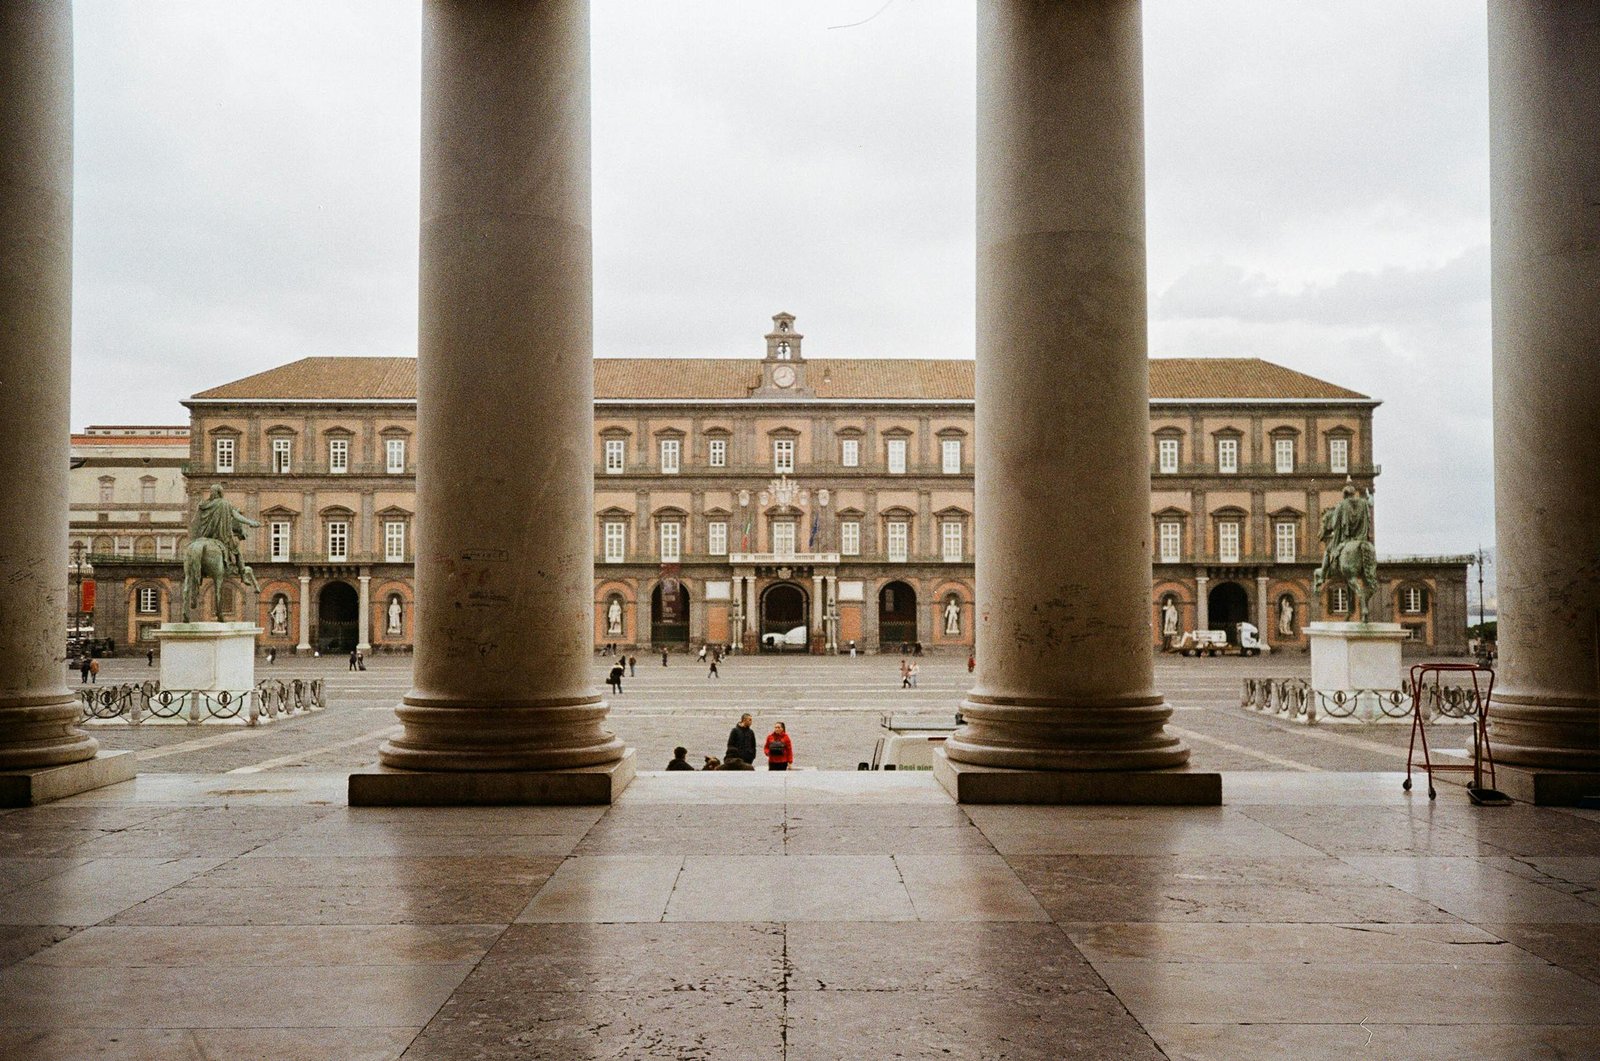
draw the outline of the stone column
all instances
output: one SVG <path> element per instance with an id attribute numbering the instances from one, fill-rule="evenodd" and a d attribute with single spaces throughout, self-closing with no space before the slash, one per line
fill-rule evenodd
<path id="1" fill-rule="evenodd" d="M 298 624 L 299 642 L 296 647 L 296 654 L 309 653 L 313 650 L 310 641 L 310 621 L 312 606 L 310 595 L 310 575 L 303 570 L 298 578 L 299 586 Z"/>
<path id="2" fill-rule="evenodd" d="M 824 590 L 821 576 L 813 574 L 812 579 L 811 610 L 809 625 L 809 651 L 814 654 L 822 654 L 826 648 L 826 632 L 824 624 Z"/>
<path id="3" fill-rule="evenodd" d="M 1183 764 L 1190 753 L 1164 726 L 1171 712 L 1154 686 L 1149 599 L 1151 585 L 1142 104 L 1142 37 L 1139 0 L 1080 0 L 1074 3 L 983 0 L 978 11 L 978 255 L 976 425 L 983 460 L 976 465 L 976 577 L 986 601 L 977 618 L 976 684 L 961 708 L 967 723 L 946 742 L 942 781 L 962 799 L 1066 801 L 1109 798 L 1135 802 L 1159 797 L 1131 772 Z M 966 765 L 1036 772 L 1007 791 L 965 788 Z M 1122 770 L 1121 779 L 1047 780 L 1039 772 Z"/>
<path id="4" fill-rule="evenodd" d="M 370 591 L 371 576 L 368 568 L 361 568 L 358 578 L 359 584 L 358 617 L 358 638 L 357 651 L 368 655 L 372 651 L 371 638 Z"/>
<path id="5" fill-rule="evenodd" d="M 414 686 L 396 712 L 405 730 L 379 751 L 385 766 L 431 771 L 513 772 L 566 770 L 624 763 L 626 748 L 602 726 L 608 709 L 592 687 L 593 517 L 589 21 L 587 0 L 486 4 L 461 0 L 429 0 L 424 6 L 418 400 L 416 594 L 427 605 L 417 616 Z M 481 775 L 471 781 L 430 780 L 418 789 L 439 802 L 559 801 L 560 779 L 528 780 Z M 627 780 L 619 766 L 583 803 L 609 801 Z M 407 797 L 403 783 L 384 790 Z"/>
<path id="6" fill-rule="evenodd" d="M 1596 362 L 1600 339 L 1600 83 L 1600 12 L 1593 3 L 1565 3 L 1558 0 L 1491 0 L 1489 12 L 1494 440 L 1499 609 L 1499 679 L 1490 718 L 1496 760 L 1533 767 L 1600 770 L 1600 629 L 1600 371 Z"/>
<path id="7" fill-rule="evenodd" d="M 1273 610 L 1268 597 L 1268 576 L 1257 576 L 1257 617 L 1256 624 L 1258 628 L 1262 655 L 1270 654 L 1269 636 L 1275 628 L 1272 624 Z"/>
<path id="8" fill-rule="evenodd" d="M 0 275 L 0 453 L 4 453 L 6 514 L 0 521 L 0 772 L 0 806 L 33 804 L 132 776 L 132 755 L 124 756 L 124 775 L 95 780 L 108 756 L 96 763 L 97 741 L 78 729 L 79 703 L 65 683 L 69 568 L 68 535 L 71 339 L 73 144 L 72 12 L 66 0 L 42 0 L 36 3 L 0 4 L 0 66 L 6 87 L 0 91 Z"/>
<path id="9" fill-rule="evenodd" d="M 1200 573 L 1196 578 L 1196 606 L 1195 631 L 1203 631 L 1209 629 L 1209 601 L 1208 596 L 1209 576 Z"/>

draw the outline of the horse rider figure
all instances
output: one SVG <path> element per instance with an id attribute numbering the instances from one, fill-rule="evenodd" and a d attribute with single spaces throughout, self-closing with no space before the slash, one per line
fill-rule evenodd
<path id="1" fill-rule="evenodd" d="M 229 577 L 236 577 L 245 585 L 259 592 L 259 586 L 250 567 L 243 563 L 239 543 L 246 538 L 247 528 L 260 527 L 260 523 L 247 517 L 223 497 L 221 484 L 213 486 L 208 498 L 199 504 L 191 529 L 191 539 L 184 553 L 183 614 L 184 622 L 189 622 L 191 611 L 198 606 L 202 584 L 208 576 L 213 582 L 216 620 L 222 622 L 222 582 Z"/>
<path id="2" fill-rule="evenodd" d="M 1326 582 L 1341 579 L 1351 583 L 1356 592 L 1359 605 L 1359 621 L 1368 622 L 1369 605 L 1377 584 L 1376 556 L 1372 541 L 1373 524 L 1371 499 L 1361 494 L 1354 484 L 1347 478 L 1340 503 L 1323 512 L 1321 538 L 1325 546 L 1323 561 L 1314 575 L 1313 593 L 1318 592 Z"/>
<path id="3" fill-rule="evenodd" d="M 227 569 L 243 581 L 247 580 L 239 543 L 247 538 L 246 528 L 260 527 L 260 522 L 248 518 L 224 497 L 221 484 L 213 486 L 209 497 L 198 506 L 197 514 L 191 530 L 191 539 L 208 538 L 218 542 L 227 556 Z"/>

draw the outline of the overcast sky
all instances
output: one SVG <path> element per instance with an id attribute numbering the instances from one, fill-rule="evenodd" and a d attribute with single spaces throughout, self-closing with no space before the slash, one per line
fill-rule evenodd
<path id="1" fill-rule="evenodd" d="M 1259 356 L 1377 396 L 1380 553 L 1464 552 L 1492 543 L 1489 378 L 1486 14 L 1479 0 L 1148 0 L 1145 6 L 1150 329 L 1153 356 Z M 971 357 L 973 348 L 974 15 L 963 0 L 595 0 L 593 21 L 596 352 L 601 356 L 759 356 L 772 313 L 795 312 L 810 355 Z M 420 10 L 414 2 L 322 0 L 76 0 L 77 152 L 74 423 L 186 422 L 179 400 L 192 392 L 304 356 L 415 354 Z"/>

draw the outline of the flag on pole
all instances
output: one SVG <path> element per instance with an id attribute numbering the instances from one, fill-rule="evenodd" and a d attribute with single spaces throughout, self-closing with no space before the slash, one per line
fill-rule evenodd
<path id="1" fill-rule="evenodd" d="M 817 510 L 813 509 L 809 537 L 808 551 L 815 552 L 818 539 L 819 527 L 819 515 Z"/>

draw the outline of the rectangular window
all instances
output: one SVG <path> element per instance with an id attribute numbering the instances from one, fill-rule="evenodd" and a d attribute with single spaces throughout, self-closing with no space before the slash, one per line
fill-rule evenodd
<path id="1" fill-rule="evenodd" d="M 725 439 L 717 438 L 709 441 L 708 464 L 712 467 L 725 467 L 727 463 L 727 443 Z"/>
<path id="2" fill-rule="evenodd" d="M 660 472 L 664 474 L 678 474 L 680 469 L 681 440 L 677 439 L 660 439 L 659 444 Z"/>
<path id="3" fill-rule="evenodd" d="M 947 562 L 960 562 L 963 558 L 963 525 L 958 521 L 944 521 L 941 526 L 942 559 Z"/>
<path id="4" fill-rule="evenodd" d="M 842 555 L 854 556 L 860 555 L 861 547 L 861 524 L 854 520 L 840 522 L 840 551 Z"/>
<path id="5" fill-rule="evenodd" d="M 719 556 L 727 555 L 728 551 L 727 538 L 727 523 L 723 521 L 709 521 L 708 526 L 708 551 L 710 555 Z"/>
<path id="6" fill-rule="evenodd" d="M 275 561 L 286 561 L 290 558 L 291 524 L 287 521 L 271 521 L 268 530 L 269 558 Z"/>
<path id="7" fill-rule="evenodd" d="M 143 481 L 141 484 L 141 503 L 147 505 L 151 505 L 155 503 L 155 488 L 156 484 L 152 481 Z"/>
<path id="8" fill-rule="evenodd" d="M 605 439 L 604 444 L 604 469 L 607 474 L 620 474 L 624 471 L 625 449 L 625 439 Z"/>
<path id="9" fill-rule="evenodd" d="M 848 438 L 841 440 L 841 465 L 845 467 L 858 467 L 860 463 L 860 444 L 858 439 Z"/>
<path id="10" fill-rule="evenodd" d="M 772 523 L 773 552 L 779 557 L 791 557 L 795 554 L 796 542 L 796 525 L 791 520 Z"/>
<path id="11" fill-rule="evenodd" d="M 626 525 L 621 521 L 606 521 L 603 526 L 603 553 L 604 561 L 608 563 L 622 563 L 625 557 Z"/>
<path id="12" fill-rule="evenodd" d="M 349 463 L 349 440 L 341 438 L 329 439 L 329 474 L 343 474 L 348 471 Z"/>
<path id="13" fill-rule="evenodd" d="M 384 542 L 385 560 L 389 562 L 403 562 L 405 558 L 405 537 L 406 525 L 404 521 L 385 521 L 384 526 Z"/>
<path id="14" fill-rule="evenodd" d="M 1231 521 L 1218 523 L 1219 550 L 1219 560 L 1224 563 L 1238 563 L 1240 559 L 1240 523 Z"/>
<path id="15" fill-rule="evenodd" d="M 791 439 L 773 439 L 774 470 L 780 473 L 793 472 L 795 468 L 795 441 Z"/>
<path id="16" fill-rule="evenodd" d="M 271 443 L 272 449 L 272 473 L 277 474 L 289 474 L 292 470 L 292 440 L 288 438 L 274 438 Z"/>
<path id="17" fill-rule="evenodd" d="M 903 562 L 908 559 L 909 545 L 909 524 L 902 520 L 894 520 L 887 523 L 887 548 L 888 560 L 895 562 Z"/>
<path id="18" fill-rule="evenodd" d="M 1348 473 L 1349 467 L 1349 440 L 1345 438 L 1330 438 L 1329 443 L 1329 455 L 1330 471 L 1334 473 Z"/>
<path id="19" fill-rule="evenodd" d="M 887 456 L 888 472 L 895 474 L 902 474 L 906 472 L 907 445 L 906 440 L 901 438 L 887 439 Z"/>
<path id="20" fill-rule="evenodd" d="M 406 469 L 406 439 L 393 438 L 385 440 L 386 474 L 403 474 Z"/>
<path id="21" fill-rule="evenodd" d="M 348 560 L 348 545 L 349 541 L 348 524 L 342 521 L 334 521 L 327 524 L 327 555 L 329 561 L 343 562 Z"/>
<path id="22" fill-rule="evenodd" d="M 1179 469 L 1179 440 L 1174 438 L 1163 438 L 1158 440 L 1158 449 L 1159 471 L 1163 474 L 1176 474 Z"/>
<path id="23" fill-rule="evenodd" d="M 159 603 L 159 595 L 156 587 L 141 587 L 138 593 L 138 612 L 145 614 L 153 614 L 158 611 Z"/>
<path id="24" fill-rule="evenodd" d="M 1423 594 L 1420 588 L 1414 587 L 1405 587 L 1401 594 L 1402 612 L 1409 614 L 1420 614 L 1423 610 Z"/>
<path id="25" fill-rule="evenodd" d="M 219 437 L 214 440 L 215 468 L 216 473 L 230 474 L 234 471 L 235 463 L 235 440 L 230 437 Z"/>
<path id="26" fill-rule="evenodd" d="M 1285 521 L 1277 524 L 1275 529 L 1276 561 L 1280 563 L 1294 563 L 1297 557 L 1296 523 Z"/>
<path id="27" fill-rule="evenodd" d="M 1176 521 L 1163 521 L 1159 526 L 1159 549 L 1160 561 L 1164 563 L 1176 563 L 1180 561 L 1181 555 L 1181 524 Z"/>
<path id="28" fill-rule="evenodd" d="M 946 439 L 941 442 L 942 473 L 947 474 L 956 474 L 961 472 L 962 468 L 961 441 L 957 439 Z"/>
<path id="29" fill-rule="evenodd" d="M 1238 440 L 1231 438 L 1217 439 L 1218 471 L 1225 474 L 1235 474 L 1238 470 Z"/>
<path id="30" fill-rule="evenodd" d="M 664 522 L 659 526 L 660 536 L 660 561 L 666 563 L 675 563 L 681 561 L 681 525 L 677 522 Z"/>
<path id="31" fill-rule="evenodd" d="M 102 480 L 99 484 L 99 502 L 102 504 L 111 504 L 114 500 L 114 480 Z"/>
<path id="32" fill-rule="evenodd" d="M 1350 597 L 1348 589 L 1343 583 L 1333 587 L 1330 593 L 1330 613 L 1340 615 L 1347 615 L 1350 610 Z"/>
<path id="33" fill-rule="evenodd" d="M 1294 451 L 1294 440 L 1289 438 L 1282 438 L 1274 440 L 1275 471 L 1280 474 L 1293 473 L 1295 464 Z"/>

